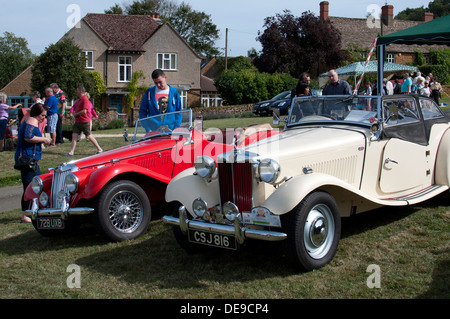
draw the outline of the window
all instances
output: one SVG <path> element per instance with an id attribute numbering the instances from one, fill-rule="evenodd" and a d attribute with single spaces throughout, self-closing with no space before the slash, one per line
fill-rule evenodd
<path id="1" fill-rule="evenodd" d="M 187 108 L 187 91 L 184 90 L 180 92 L 180 96 L 181 100 L 182 108 L 185 109 Z"/>
<path id="2" fill-rule="evenodd" d="M 131 81 L 132 73 L 132 57 L 128 56 L 119 56 L 119 82 L 129 82 Z"/>
<path id="3" fill-rule="evenodd" d="M 387 119 L 385 125 L 402 124 L 410 123 L 419 121 L 419 117 L 417 109 L 416 102 L 414 99 L 397 99 L 395 100 L 387 100 L 383 101 L 383 104 Z"/>
<path id="4" fill-rule="evenodd" d="M 94 59 L 93 55 L 94 55 L 93 51 L 82 51 L 85 53 L 86 59 L 86 68 L 94 68 Z"/>
<path id="5" fill-rule="evenodd" d="M 386 62 L 393 63 L 395 63 L 395 54 L 391 53 L 388 53 L 386 57 Z"/>
<path id="6" fill-rule="evenodd" d="M 174 53 L 158 53 L 157 56 L 157 68 L 164 70 L 176 70 L 177 68 L 177 55 Z"/>
<path id="7" fill-rule="evenodd" d="M 433 100 L 429 99 L 420 98 L 419 100 L 420 106 L 421 107 L 424 120 L 428 120 L 430 119 L 443 117 L 437 105 Z"/>
<path id="8" fill-rule="evenodd" d="M 204 107 L 208 107 L 221 106 L 222 104 L 222 100 L 219 94 L 202 94 L 202 106 Z"/>

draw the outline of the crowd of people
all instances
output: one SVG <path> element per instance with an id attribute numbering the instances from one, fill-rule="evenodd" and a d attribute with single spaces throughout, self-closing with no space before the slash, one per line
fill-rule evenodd
<path id="1" fill-rule="evenodd" d="M 41 99 L 40 92 L 36 91 L 31 94 L 32 103 L 30 107 L 24 107 L 20 104 L 10 106 L 7 104 L 8 98 L 5 93 L 0 93 L 0 152 L 4 152 L 4 139 L 9 119 L 8 111 L 12 109 L 18 109 L 16 122 L 18 126 L 17 143 L 14 159 L 16 164 L 20 162 L 32 160 L 36 162 L 36 165 L 20 169 L 23 188 L 24 192 L 28 185 L 30 184 L 33 177 L 41 174 L 40 168 L 38 163 L 42 158 L 43 149 L 46 147 L 56 147 L 64 142 L 62 124 L 67 104 L 66 98 L 64 93 L 55 82 L 45 89 L 45 97 Z M 73 105 L 70 111 L 71 115 L 74 119 L 72 134 L 71 147 L 70 151 L 64 156 L 73 156 L 78 139 L 81 133 L 85 134 L 87 140 L 93 143 L 97 149 L 97 153 L 104 152 L 91 133 L 92 123 L 92 117 L 98 117 L 88 97 L 89 96 L 84 87 L 81 86 L 76 89 L 78 99 Z M 24 200 L 23 194 L 21 204 L 23 212 L 29 207 L 29 203 Z M 21 222 L 26 223 L 31 222 L 30 218 L 26 217 L 24 213 L 21 218 Z M 50 137 L 45 137 L 47 132 Z"/>
<path id="2" fill-rule="evenodd" d="M 405 94 L 409 94 L 413 93 L 433 98 L 439 106 L 442 92 L 443 91 L 442 86 L 438 81 L 437 77 L 430 73 L 428 76 L 424 77 L 418 71 L 412 78 L 408 72 L 404 74 L 402 83 L 397 79 L 390 81 L 385 78 L 383 79 L 382 90 L 382 95 Z M 329 82 L 322 91 L 322 95 L 352 95 L 352 87 L 347 81 L 339 79 L 339 74 L 333 69 L 328 72 Z M 308 94 L 306 95 L 317 95 L 315 91 L 309 87 L 310 83 L 310 75 L 305 72 L 300 75 L 298 83 L 295 89 L 292 90 L 291 97 L 302 95 L 304 95 L 305 85 L 307 86 Z M 377 95 L 377 81 L 373 83 L 366 81 L 362 90 L 357 94 L 368 95 Z"/>

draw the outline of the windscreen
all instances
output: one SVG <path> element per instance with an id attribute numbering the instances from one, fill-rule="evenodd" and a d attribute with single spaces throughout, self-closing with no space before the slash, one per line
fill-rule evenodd
<path id="1" fill-rule="evenodd" d="M 348 96 L 342 97 L 304 97 L 296 98 L 292 103 L 291 110 L 288 116 L 287 126 L 292 125 L 301 124 L 306 122 L 329 121 L 341 121 L 351 123 L 373 124 L 377 117 L 377 101 L 378 97 L 374 96 Z"/>
<path id="2" fill-rule="evenodd" d="M 170 135 L 173 130 L 179 127 L 184 127 L 188 129 L 192 126 L 192 110 L 186 110 L 177 112 L 162 114 L 137 120 L 136 122 L 134 135 L 133 140 L 134 142 L 139 140 L 145 137 L 156 134 L 166 134 Z"/>

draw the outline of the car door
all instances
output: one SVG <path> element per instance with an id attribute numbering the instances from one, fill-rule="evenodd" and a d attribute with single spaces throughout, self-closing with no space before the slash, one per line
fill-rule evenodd
<path id="1" fill-rule="evenodd" d="M 383 192 L 391 194 L 409 191 L 413 192 L 424 188 L 430 185 L 432 180 L 431 173 L 432 169 L 430 161 L 430 153 L 426 131 L 415 98 L 411 96 L 406 96 L 397 99 L 383 100 L 383 109 L 388 112 L 386 121 L 384 124 L 384 137 L 388 139 L 383 151 L 381 159 L 380 188 Z"/>

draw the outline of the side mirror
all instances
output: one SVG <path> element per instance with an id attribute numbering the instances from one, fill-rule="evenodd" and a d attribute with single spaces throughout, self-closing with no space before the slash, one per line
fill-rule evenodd
<path id="1" fill-rule="evenodd" d="M 388 122 L 391 124 L 397 124 L 398 122 L 398 107 L 396 106 L 389 106 L 389 113 L 387 121 Z"/>
<path id="2" fill-rule="evenodd" d="M 280 109 L 276 108 L 271 109 L 273 110 L 273 125 L 279 125 L 281 120 L 280 119 Z"/>

